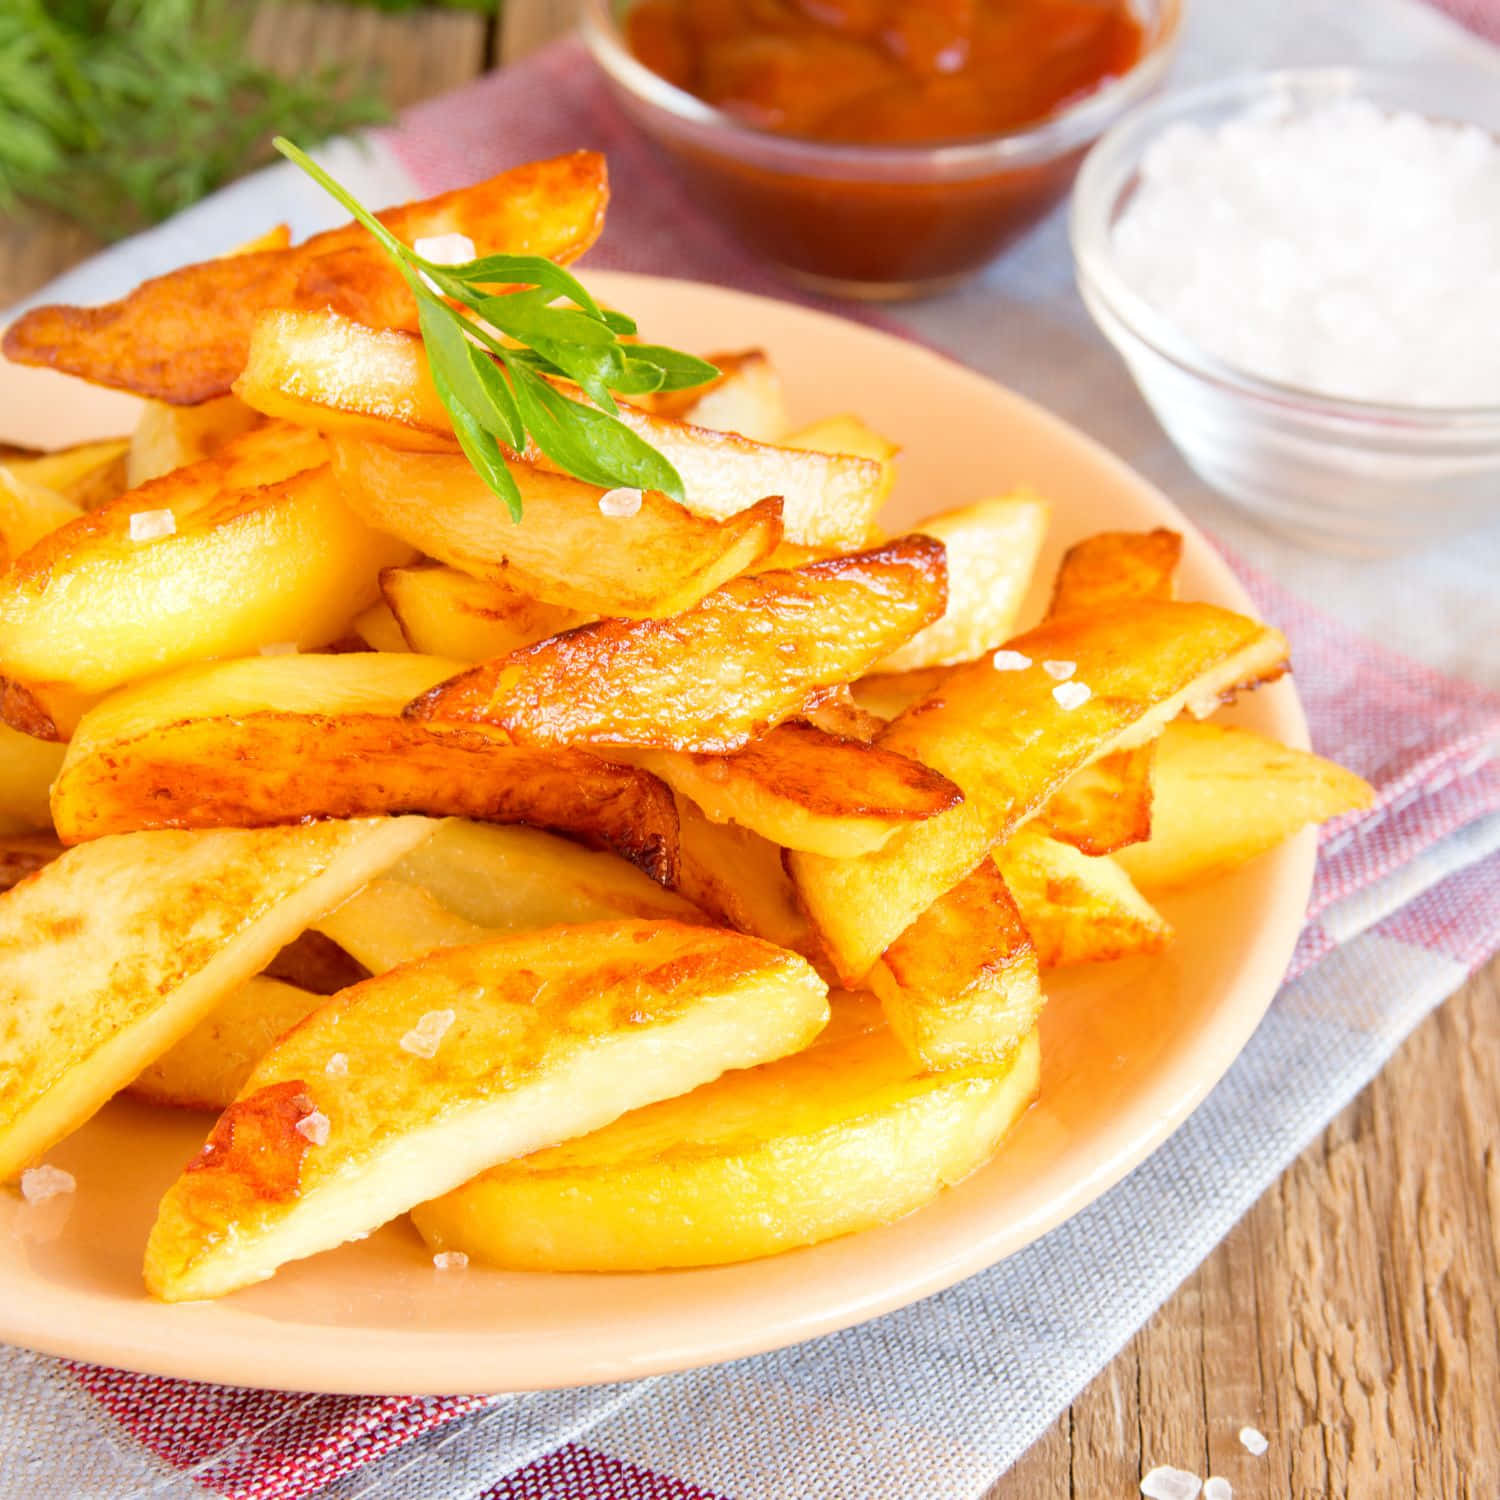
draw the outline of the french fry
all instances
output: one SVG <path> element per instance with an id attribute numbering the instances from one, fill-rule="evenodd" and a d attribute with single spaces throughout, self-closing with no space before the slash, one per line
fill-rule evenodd
<path id="1" fill-rule="evenodd" d="M 375 652 L 408 653 L 411 649 L 398 618 L 382 598 L 359 614 L 351 624 L 352 635 Z"/>
<path id="2" fill-rule="evenodd" d="M 993 857 L 1014 897 L 1043 969 L 1088 962 L 1100 962 L 1161 951 L 1171 939 L 1173 929 L 1140 893 L 1117 861 L 1107 856 L 1088 857 L 1069 844 L 1051 837 L 1037 822 L 1019 828 Z"/>
<path id="3" fill-rule="evenodd" d="M 961 882 L 938 899 L 888 947 L 870 972 L 869 984 L 879 998 L 894 1036 L 917 1063 L 937 1071 L 1005 1063 L 1033 1031 L 1043 1005 L 1037 952 L 1005 881 L 993 862 L 985 859 Z"/>
<path id="4" fill-rule="evenodd" d="M 114 498 L 128 487 L 127 474 L 128 440 L 120 439 L 87 443 L 50 453 L 4 459 L 4 465 L 16 479 L 54 491 L 82 509 L 94 509 Z"/>
<path id="5" fill-rule="evenodd" d="M 771 551 L 781 536 L 779 501 L 767 498 L 721 523 L 696 516 L 657 493 L 644 494 L 639 512 L 629 518 L 605 516 L 599 509 L 600 488 L 516 463 L 510 467 L 524 498 L 524 517 L 516 523 L 463 455 L 456 453 L 412 453 L 357 439 L 334 440 L 335 470 L 349 502 L 370 526 L 400 537 L 428 555 L 483 580 L 520 589 L 546 603 L 590 616 L 653 617 L 672 615 L 688 607 Z"/>
<path id="6" fill-rule="evenodd" d="M 733 752 L 793 714 L 818 690 L 846 680 L 937 616 L 944 605 L 942 544 L 910 536 L 868 551 L 785 571 L 732 580 L 693 608 L 666 622 L 605 619 L 472 669 L 417 700 L 407 711 L 420 718 L 480 720 L 498 725 L 519 743 L 603 745 L 713 753 Z"/>
<path id="7" fill-rule="evenodd" d="M 1114 754 L 1081 769 L 1057 790 L 1040 816 L 1054 835 L 1085 854 L 1098 857 L 1112 854 L 1150 837 L 1153 805 L 1152 774 L 1156 744 L 1152 743 Z"/>
<path id="8" fill-rule="evenodd" d="M 863 677 L 851 685 L 851 694 L 856 705 L 880 720 L 889 722 L 936 691 L 951 669 L 939 666 L 897 673 L 875 673 Z"/>
<path id="9" fill-rule="evenodd" d="M 70 850 L 0 898 L 0 993 L 6 998 L 8 1035 L 5 1072 L 0 1073 L 0 1181 L 11 1181 L 186 1034 L 303 929 L 430 834 L 430 821 L 413 818 L 347 822 L 274 830 L 131 834 Z"/>
<path id="10" fill-rule="evenodd" d="M 455 664 L 406 653 L 358 653 L 327 656 L 279 656 L 206 664 L 125 689 L 105 701 L 81 721 L 53 790 L 52 816 L 64 843 L 148 828 L 263 827 L 315 819 L 418 812 L 537 824 L 614 848 L 667 884 L 675 873 L 676 814 L 668 788 L 641 770 L 608 763 L 587 754 L 516 746 L 487 726 L 422 723 L 399 717 L 399 705 L 422 688 L 451 674 Z"/>
<path id="11" fill-rule="evenodd" d="M 411 883 L 382 877 L 371 882 L 320 920 L 316 930 L 336 943 L 375 976 L 441 949 L 479 942 L 494 934 L 450 911 L 428 891 Z"/>
<path id="12" fill-rule="evenodd" d="M 21 478 L 11 467 L 0 463 L 0 566 L 7 567 L 18 557 L 46 536 L 73 521 L 81 514 L 81 508 L 60 493 L 39 483 Z"/>
<path id="13" fill-rule="evenodd" d="M 905 672 L 968 661 L 1000 645 L 1012 635 L 1046 531 L 1049 510 L 1045 502 L 1025 492 L 953 510 L 920 522 L 915 529 L 944 543 L 948 564 L 948 602 L 943 616 L 877 665 L 880 673 Z"/>
<path id="14" fill-rule="evenodd" d="M 8 834 L 30 830 L 52 830 L 49 800 L 50 787 L 60 769 L 64 754 L 63 747 L 0 725 L 0 833 Z"/>
<path id="15" fill-rule="evenodd" d="M 256 976 L 231 993 L 192 1030 L 139 1074 L 126 1091 L 137 1097 L 173 1108 L 222 1111 L 233 1101 L 254 1068 L 279 1037 L 326 1002 L 327 998 L 276 980 Z"/>
<path id="16" fill-rule="evenodd" d="M 1153 821 L 1150 840 L 1119 852 L 1118 861 L 1135 881 L 1153 890 L 1206 881 L 1269 850 L 1304 827 L 1371 806 L 1374 792 L 1359 776 L 1312 753 L 1288 748 L 1247 730 L 1218 724 L 1185 722 L 1169 725 L 1157 745 Z"/>
<path id="17" fill-rule="evenodd" d="M 148 1243 L 144 1273 L 150 1293 L 169 1302 L 215 1295 L 264 1280 L 283 1264 L 357 1237 L 500 1161 L 600 1128 L 634 1107 L 689 1091 L 729 1069 L 751 1066 L 804 1047 L 828 1019 L 825 987 L 803 960 L 740 934 L 669 923 L 622 922 L 555 928 L 440 952 L 345 991 L 288 1035 L 263 1059 L 185 1173 L 166 1193 Z M 337 1051 L 346 1065 L 332 1074 L 327 1063 Z"/>
<path id="18" fill-rule="evenodd" d="M 1279 633 L 1225 610 L 1204 604 L 1141 602 L 1118 611 L 1053 619 L 1010 644 L 1034 665 L 1022 671 L 996 671 L 988 659 L 949 671 L 936 692 L 891 723 L 877 743 L 938 769 L 962 789 L 963 804 L 900 833 L 875 853 L 841 861 L 795 851 L 788 856 L 792 876 L 819 937 L 846 983 L 861 979 L 888 945 L 932 903 L 971 871 L 990 849 L 1037 812 L 1062 782 L 1095 759 L 1152 738 L 1184 709 L 1205 714 L 1238 688 L 1275 677 L 1286 668 L 1286 642 Z M 1063 688 L 1041 665 L 1049 659 L 1075 662 L 1074 687 L 1088 689 L 1087 701 L 1069 707 L 1055 694 Z"/>
<path id="19" fill-rule="evenodd" d="M 257 324 L 236 392 L 249 404 L 269 414 L 319 428 L 333 436 L 414 451 L 453 451 L 452 419 L 432 383 L 421 340 L 394 332 L 379 333 L 328 313 L 278 313 Z M 702 517 L 726 520 L 768 495 L 781 498 L 785 535 L 794 542 L 839 547 L 862 546 L 890 483 L 884 466 L 861 456 L 759 443 L 739 434 L 714 430 L 626 405 L 618 418 L 672 463 L 683 480 L 688 510 Z M 553 462 L 531 444 L 516 457 L 532 468 L 558 474 Z"/>
<path id="20" fill-rule="evenodd" d="M 0 893 L 6 892 L 60 856 L 63 847 L 50 832 L 31 831 L 19 833 L 0 835 Z"/>
<path id="21" fill-rule="evenodd" d="M 262 312 L 280 308 L 330 308 L 373 327 L 416 327 L 416 308 L 400 274 L 363 228 L 351 223 L 290 248 L 265 250 L 191 265 L 145 282 L 122 300 L 99 307 L 41 306 L 26 312 L 5 331 L 4 354 L 18 363 L 44 365 L 95 382 L 177 405 L 194 405 L 226 394 L 246 363 L 251 331 Z M 521 166 L 477 184 L 382 212 L 378 217 L 406 244 L 419 237 L 461 232 L 473 241 L 480 256 L 501 252 L 539 255 L 569 263 L 592 244 L 600 231 L 608 191 L 603 157 L 587 151 Z"/>
<path id="22" fill-rule="evenodd" d="M 268 643 L 289 642 L 311 648 L 332 640 L 377 595 L 379 571 L 411 557 L 406 546 L 368 528 L 346 505 L 322 459 L 322 442 L 312 433 L 267 427 L 244 435 L 212 459 L 162 477 L 54 531 L 26 552 L 0 581 L 0 670 L 24 687 L 56 685 L 95 694 L 144 676 L 205 658 L 242 655 Z M 146 539 L 132 539 L 132 519 L 145 514 L 150 525 Z"/>
<path id="23" fill-rule="evenodd" d="M 1034 1032 L 1000 1067 L 933 1073 L 914 1064 L 879 1020 L 872 997 L 834 994 L 831 1025 L 810 1047 L 775 1062 L 730 1074 L 681 1097 L 634 1111 L 603 1130 L 500 1166 L 413 1210 L 413 1220 L 433 1251 L 462 1251 L 476 1261 L 516 1270 L 632 1272 L 733 1262 L 781 1252 L 886 1223 L 910 1213 L 982 1165 L 1038 1092 L 1041 1050 Z"/>
<path id="24" fill-rule="evenodd" d="M 712 821 L 742 825 L 780 846 L 836 856 L 860 854 L 880 847 L 899 829 L 937 814 L 961 800 L 957 788 L 937 773 L 909 759 L 860 742 L 827 734 L 811 725 L 785 723 L 731 755 L 695 755 L 643 750 L 628 758 L 691 799 Z"/>
<path id="25" fill-rule="evenodd" d="M 82 692 L 64 683 L 22 683 L 0 675 L 0 722 L 27 736 L 56 743 L 64 742 L 72 736 L 83 715 L 99 701 L 100 694 Z"/>
<path id="26" fill-rule="evenodd" d="M 188 407 L 174 407 L 161 402 L 147 402 L 129 444 L 125 488 L 135 488 L 165 474 L 212 457 L 235 438 L 266 421 L 263 415 L 230 394 Z"/>
<path id="27" fill-rule="evenodd" d="M 587 621 L 585 615 L 529 596 L 503 581 L 479 579 L 455 568 L 433 565 L 387 569 L 381 576 L 382 594 L 411 650 L 470 663 L 499 656 Z"/>
<path id="28" fill-rule="evenodd" d="M 788 427 L 784 390 L 778 370 L 763 349 L 739 353 L 710 355 L 707 359 L 721 371 L 718 377 L 705 386 L 646 397 L 639 404 L 655 414 L 717 431 L 736 433 L 757 442 L 776 443 Z"/>

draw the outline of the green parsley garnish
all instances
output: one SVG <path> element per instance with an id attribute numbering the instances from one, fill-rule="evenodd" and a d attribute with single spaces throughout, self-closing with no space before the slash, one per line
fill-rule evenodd
<path id="1" fill-rule="evenodd" d="M 475 469 L 519 521 L 523 502 L 505 454 L 524 455 L 528 440 L 567 473 L 590 484 L 660 491 L 682 502 L 684 485 L 673 464 L 619 420 L 615 397 L 692 388 L 719 374 L 712 364 L 667 347 L 620 341 L 637 330 L 634 321 L 614 310 L 602 310 L 571 273 L 544 257 L 496 254 L 456 265 L 438 265 L 415 253 L 294 144 L 278 136 L 275 148 L 310 175 L 371 233 L 397 264 L 417 303 L 420 329 L 436 389 L 452 418 L 456 438 Z M 577 384 L 593 405 L 572 399 L 551 382 L 558 378 Z M 467 308 L 475 318 L 462 316 L 453 304 Z"/>

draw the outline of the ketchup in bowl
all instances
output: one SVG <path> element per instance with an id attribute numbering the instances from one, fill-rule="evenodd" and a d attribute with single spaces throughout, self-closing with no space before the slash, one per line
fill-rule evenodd
<path id="1" fill-rule="evenodd" d="M 717 212 L 747 244 L 820 288 L 863 296 L 904 296 L 939 290 L 980 268 L 1064 193 L 1087 146 L 1127 107 L 1160 81 L 1177 28 L 1178 0 L 1132 5 L 1126 0 L 643 0 L 622 4 L 591 0 L 585 33 L 624 105 L 686 176 L 695 198 Z"/>

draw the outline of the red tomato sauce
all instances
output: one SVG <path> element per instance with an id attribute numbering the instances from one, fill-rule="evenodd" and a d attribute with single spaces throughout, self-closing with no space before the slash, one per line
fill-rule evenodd
<path id="1" fill-rule="evenodd" d="M 1143 51 L 1143 28 L 1124 0 L 639 0 L 626 16 L 626 41 L 634 55 L 651 70 L 747 126 L 820 141 L 893 145 L 971 139 L 1031 126 L 1134 66 Z"/>

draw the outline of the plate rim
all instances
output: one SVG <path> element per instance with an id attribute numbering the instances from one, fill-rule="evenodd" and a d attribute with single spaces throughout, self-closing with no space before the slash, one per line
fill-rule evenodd
<path id="1" fill-rule="evenodd" d="M 924 1274 L 837 1297 L 823 1310 L 725 1335 L 700 1336 L 692 1348 L 654 1347 L 631 1357 L 561 1358 L 537 1348 L 534 1366 L 523 1383 L 493 1367 L 473 1368 L 471 1337 L 434 1329 L 403 1330 L 271 1319 L 235 1308 L 232 1302 L 163 1306 L 142 1295 L 121 1328 L 98 1332 L 77 1315 L 77 1293 L 63 1286 L 26 1284 L 26 1299 L 0 1297 L 0 1338 L 36 1352 L 158 1376 L 308 1394 L 410 1395 L 515 1394 L 598 1384 L 707 1367 L 785 1348 L 846 1329 L 921 1301 L 993 1266 L 1076 1215 L 1149 1157 L 1183 1124 L 1233 1064 L 1266 1014 L 1285 976 L 1305 918 L 1317 854 L 1316 832 L 1308 830 L 1279 849 L 1266 884 L 1268 914 L 1249 942 L 1218 1006 L 1225 1013 L 1246 972 L 1272 975 L 1252 1004 L 1241 1006 L 1145 1091 L 1152 1098 L 1170 1091 L 1171 1106 L 1148 1111 L 1145 1098 L 1134 1103 L 1130 1117 L 1148 1115 L 1099 1168 L 1053 1194 L 1043 1209 L 1007 1226 L 1004 1231 L 934 1255 Z M 757 309 L 767 307 L 846 332 L 851 329 L 898 349 L 918 377 L 927 363 L 989 388 L 1032 424 L 1078 450 L 1160 511 L 1163 522 L 1180 530 L 1219 602 L 1257 616 L 1253 601 L 1215 546 L 1164 492 L 1089 434 L 1012 388 L 918 340 L 884 327 L 801 304 L 706 282 L 603 270 L 592 273 L 590 286 L 611 301 L 648 286 L 652 295 L 710 296 L 742 308 L 750 328 Z M 1295 748 L 1309 748 L 1306 718 L 1295 685 L 1289 676 L 1275 686 L 1279 735 Z M 375 1356 L 388 1363 L 393 1342 L 405 1349 L 415 1340 L 418 1345 L 397 1381 L 386 1375 L 349 1385 L 347 1375 Z M 211 1331 L 206 1349 L 194 1322 L 227 1311 L 244 1341 L 229 1360 L 221 1352 L 227 1329 Z M 288 1359 L 288 1340 L 304 1329 L 318 1338 L 317 1358 Z M 143 1344 L 142 1320 L 151 1322 L 155 1342 Z M 10 1282 L 9 1268 L 0 1262 L 0 1293 Z M 461 1369 L 456 1384 L 452 1368 L 462 1350 Z M 299 1379 L 288 1381 L 289 1365 L 297 1365 Z"/>

